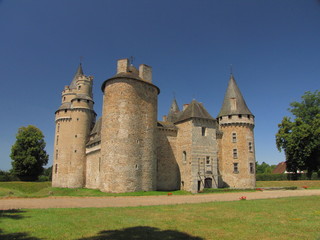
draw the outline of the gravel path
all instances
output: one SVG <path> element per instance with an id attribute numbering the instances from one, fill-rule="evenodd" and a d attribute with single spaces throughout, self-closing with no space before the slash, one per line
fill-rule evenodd
<path id="1" fill-rule="evenodd" d="M 271 190 L 259 192 L 249 192 L 204 194 L 187 195 L 155 196 L 124 197 L 59 197 L 37 198 L 4 198 L 0 199 L 0 210 L 28 208 L 38 209 L 53 208 L 74 208 L 97 207 L 117 207 L 140 206 L 163 205 L 210 202 L 217 201 L 237 201 L 240 197 L 245 196 L 247 200 L 260 199 L 277 198 L 299 196 L 307 196 L 320 195 L 320 190 Z"/>

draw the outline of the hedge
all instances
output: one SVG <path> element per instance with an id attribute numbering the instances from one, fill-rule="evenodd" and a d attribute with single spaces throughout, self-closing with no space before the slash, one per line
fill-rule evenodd
<path id="1" fill-rule="evenodd" d="M 310 178 L 308 177 L 306 173 L 300 174 L 256 174 L 256 181 L 278 181 L 297 180 L 320 180 L 320 172 L 316 173 L 315 171 Z"/>

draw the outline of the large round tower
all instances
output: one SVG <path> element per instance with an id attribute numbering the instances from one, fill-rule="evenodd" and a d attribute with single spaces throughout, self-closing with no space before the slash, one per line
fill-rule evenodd
<path id="1" fill-rule="evenodd" d="M 123 59 L 118 61 L 117 70 L 117 74 L 113 77 L 105 81 L 102 85 L 102 90 L 104 93 L 102 117 L 101 140 L 101 156 L 100 189 L 106 192 L 118 192 L 149 191 L 156 190 L 156 144 L 155 142 L 157 122 L 157 97 L 159 93 L 159 88 L 152 84 L 152 68 L 146 65 L 140 65 L 139 70 L 129 63 L 128 59 Z"/>
<path id="2" fill-rule="evenodd" d="M 83 74 L 81 63 L 80 65 L 70 85 L 71 86 L 66 86 L 62 93 L 62 104 L 55 114 L 56 129 L 55 133 L 54 154 L 54 160 L 52 178 L 52 187 L 65 187 L 72 188 L 83 187 L 85 184 L 85 177 L 86 155 L 85 146 L 94 123 L 96 114 L 93 109 L 92 89 L 93 77 L 88 77 Z"/>
<path id="3" fill-rule="evenodd" d="M 226 93 L 225 95 L 223 104 L 217 119 L 219 123 L 220 132 L 219 149 L 219 170 L 222 182 L 220 186 L 234 188 L 255 188 L 255 161 L 254 138 L 254 116 L 250 111 L 246 104 L 244 99 L 234 79 L 233 75 L 231 75 Z"/>

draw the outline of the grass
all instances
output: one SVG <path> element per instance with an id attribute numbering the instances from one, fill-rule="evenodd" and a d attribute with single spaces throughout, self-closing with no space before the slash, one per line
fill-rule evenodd
<path id="1" fill-rule="evenodd" d="M 55 188 L 51 187 L 51 182 L 0 182 L 0 197 L 37 197 L 60 196 L 97 196 L 95 197 L 104 196 L 142 196 L 163 195 L 167 195 L 169 191 L 150 191 L 146 192 L 142 191 L 141 192 L 121 193 L 116 194 L 114 193 L 106 193 L 99 190 L 93 189 L 77 188 L 73 189 L 63 188 Z M 192 194 L 186 191 L 181 190 L 177 191 L 170 191 L 174 195 L 183 195 Z"/>
<path id="2" fill-rule="evenodd" d="M 118 194 L 110 193 L 105 193 L 95 189 L 76 188 L 76 189 L 59 188 L 55 188 L 51 187 L 51 182 L 0 182 L 0 197 L 38 197 L 59 196 L 97 196 L 95 197 L 104 196 L 142 196 L 163 195 L 167 195 L 168 191 L 158 191 L 142 192 L 122 193 Z M 315 180 L 309 181 L 257 181 L 257 188 L 270 187 L 286 187 L 290 188 L 295 187 L 301 188 L 306 185 L 308 188 L 315 189 L 320 188 L 320 180 Z M 204 189 L 203 193 L 219 193 L 236 192 L 240 192 L 255 191 L 249 189 Z M 178 190 L 180 191 L 170 191 L 174 195 L 185 195 L 192 194 L 186 191 Z"/>
<path id="3" fill-rule="evenodd" d="M 116 240 L 123 239 L 159 239 L 163 240 L 176 239 L 190 239 L 194 240 L 209 239 L 234 239 L 267 240 L 274 239 L 278 240 L 288 239 L 292 240 L 299 239 L 320 239 L 320 211 L 319 206 L 320 196 L 313 196 L 262 200 L 251 200 L 232 202 L 219 202 L 162 206 L 131 207 L 117 208 L 90 208 L 68 209 L 43 209 L 7 211 L 0 211 L 0 239 L 6 240 L 11 239 L 58 239 L 87 240 L 110 239 Z"/>

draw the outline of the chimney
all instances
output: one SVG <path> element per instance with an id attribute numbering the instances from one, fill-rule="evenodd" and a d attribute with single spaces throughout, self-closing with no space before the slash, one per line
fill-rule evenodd
<path id="1" fill-rule="evenodd" d="M 118 59 L 117 66 L 117 74 L 120 73 L 124 73 L 128 72 L 129 63 L 129 59 L 120 59 L 119 61 Z"/>
<path id="2" fill-rule="evenodd" d="M 188 104 L 184 104 L 183 107 L 183 111 L 190 105 Z"/>
<path id="3" fill-rule="evenodd" d="M 152 67 L 149 66 L 144 64 L 141 64 L 139 67 L 139 77 L 145 81 L 151 83 L 152 83 Z"/>

